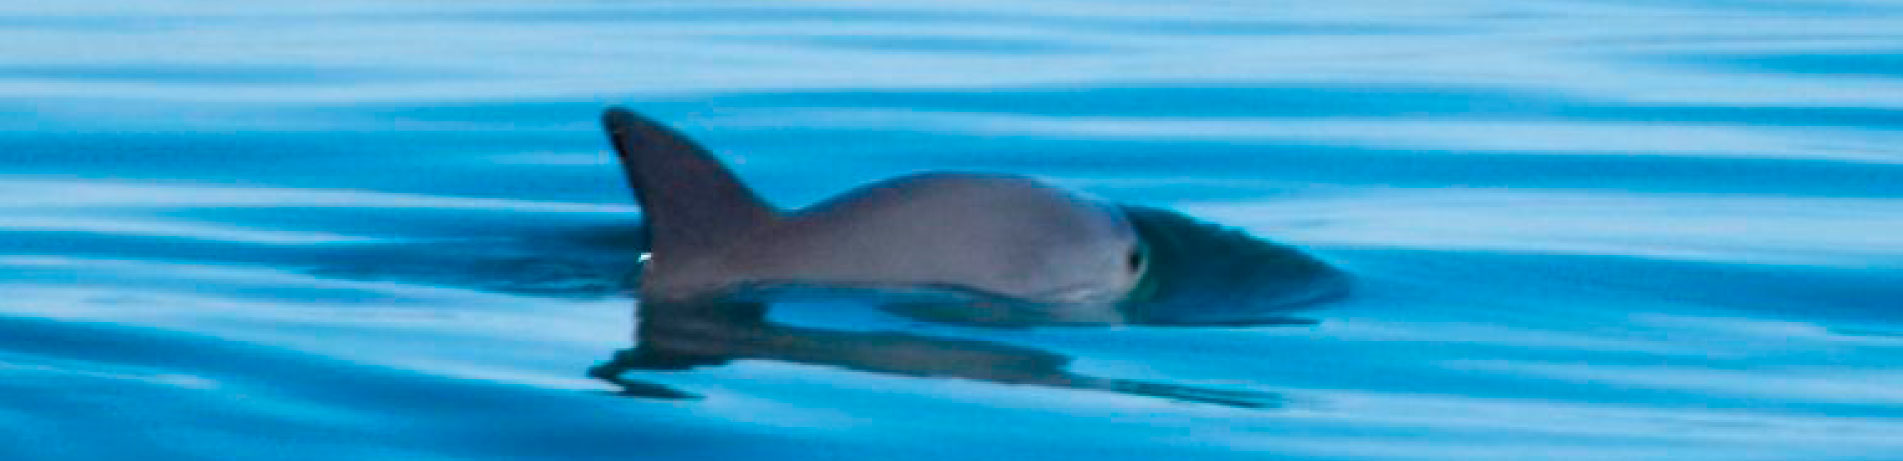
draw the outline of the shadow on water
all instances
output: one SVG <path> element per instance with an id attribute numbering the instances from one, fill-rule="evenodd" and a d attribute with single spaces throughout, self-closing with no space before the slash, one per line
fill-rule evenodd
<path id="1" fill-rule="evenodd" d="M 906 376 L 967 379 L 1000 383 L 1101 391 L 1244 408 L 1274 408 L 1282 404 L 1279 394 L 1217 389 L 1083 375 L 1066 370 L 1071 358 L 1054 352 L 996 342 L 927 336 L 898 332 L 857 332 L 785 325 L 766 320 L 766 302 L 642 303 L 636 347 L 616 352 L 611 360 L 589 370 L 590 375 L 617 385 L 625 396 L 668 399 L 698 398 L 693 393 L 624 377 L 630 371 L 673 371 L 724 365 L 736 360 L 765 360 L 838 367 L 847 369 Z"/>

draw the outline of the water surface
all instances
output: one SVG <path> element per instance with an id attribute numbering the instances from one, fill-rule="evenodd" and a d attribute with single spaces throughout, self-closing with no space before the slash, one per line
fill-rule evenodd
<path id="1" fill-rule="evenodd" d="M 1903 117 L 1903 5 L 1877 0 L 1705 1 L 1536 0 L 1523 2 L 1350 0 L 1325 2 L 584 2 L 11 2 L 0 9 L 0 327 L 0 459 L 666 458 L 683 457 L 1131 458 L 1886 459 L 1903 446 Z M 1306 314 L 1318 324 L 1217 328 L 978 328 L 911 321 L 861 306 L 822 302 L 775 307 L 772 324 L 819 338 L 935 338 L 973 350 L 1001 350 L 1069 375 L 1246 393 L 1265 405 L 1237 406 L 972 376 L 937 380 L 826 363 L 760 359 L 631 376 L 699 399 L 629 399 L 585 371 L 631 345 L 636 214 L 594 119 L 604 105 L 624 103 L 701 139 L 777 204 L 797 207 L 871 180 L 924 170 L 1027 173 L 1113 200 L 1175 209 L 1303 248 L 1357 275 L 1357 296 Z"/>

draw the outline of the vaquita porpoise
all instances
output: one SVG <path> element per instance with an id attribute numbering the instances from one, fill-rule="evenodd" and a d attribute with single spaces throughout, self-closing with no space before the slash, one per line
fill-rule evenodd
<path id="1" fill-rule="evenodd" d="M 606 110 L 603 121 L 641 209 L 651 257 L 641 274 L 639 295 L 644 302 L 691 302 L 793 290 L 835 290 L 945 294 L 949 297 L 889 303 L 895 311 L 935 320 L 1009 324 L 1247 324 L 1288 322 L 1288 311 L 1345 295 L 1349 282 L 1344 273 L 1305 253 L 1166 210 L 1101 202 L 1024 176 L 981 173 L 922 173 L 876 182 L 802 209 L 782 212 L 765 202 L 708 152 L 674 130 L 618 107 Z"/>

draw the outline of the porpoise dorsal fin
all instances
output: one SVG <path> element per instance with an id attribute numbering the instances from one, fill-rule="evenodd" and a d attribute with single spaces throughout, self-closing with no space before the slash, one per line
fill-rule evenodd
<path id="1" fill-rule="evenodd" d="M 673 130 L 621 107 L 610 107 L 603 115 L 603 124 L 617 153 L 642 213 L 650 250 L 657 261 L 694 257 L 726 246 L 746 233 L 772 222 L 777 213 L 703 148 Z"/>

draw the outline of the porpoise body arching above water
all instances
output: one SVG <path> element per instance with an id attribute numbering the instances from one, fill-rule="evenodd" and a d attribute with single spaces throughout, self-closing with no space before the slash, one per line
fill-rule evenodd
<path id="1" fill-rule="evenodd" d="M 677 132 L 622 108 L 610 108 L 602 118 L 641 208 L 651 256 L 640 277 L 642 301 L 687 302 L 787 290 L 832 289 L 946 294 L 951 296 L 891 304 L 898 312 L 941 320 L 1009 324 L 1238 324 L 1283 322 L 1287 311 L 1346 293 L 1347 276 L 1310 255 L 1166 210 L 1109 204 L 1020 175 L 928 172 L 876 182 L 803 209 L 782 212 L 766 203 L 709 153 Z"/>

